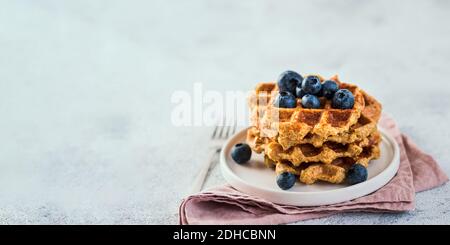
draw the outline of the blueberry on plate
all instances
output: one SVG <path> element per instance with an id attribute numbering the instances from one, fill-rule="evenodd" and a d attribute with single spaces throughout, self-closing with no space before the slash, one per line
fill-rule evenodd
<path id="1" fill-rule="evenodd" d="M 297 106 L 297 102 L 296 97 L 292 94 L 288 92 L 280 92 L 277 96 L 273 103 L 274 105 L 275 106 L 281 108 L 294 108 Z"/>
<path id="2" fill-rule="evenodd" d="M 356 163 L 351 166 L 347 173 L 347 180 L 348 184 L 352 185 L 357 184 L 363 182 L 367 180 L 368 174 L 367 170 L 363 165 Z"/>
<path id="3" fill-rule="evenodd" d="M 322 84 L 321 86 L 321 82 L 320 79 L 318 76 L 310 75 L 311 76 L 307 76 L 303 81 L 301 87 L 303 91 L 307 94 L 317 95 L 320 92 Z"/>
<path id="4" fill-rule="evenodd" d="M 339 109 L 349 109 L 353 108 L 354 104 L 354 97 L 352 93 L 349 90 L 345 89 L 339 89 L 334 95 L 332 99 L 332 108 Z"/>
<path id="5" fill-rule="evenodd" d="M 244 143 L 238 143 L 233 147 L 231 152 L 231 156 L 234 161 L 239 164 L 243 164 L 249 161 L 251 157 L 252 153 L 251 149 L 249 145 Z"/>
<path id="6" fill-rule="evenodd" d="M 326 80 L 323 84 L 322 82 L 322 92 L 323 96 L 327 98 L 328 99 L 332 99 L 334 94 L 338 91 L 339 87 L 337 83 L 334 81 L 330 80 Z"/>
<path id="7" fill-rule="evenodd" d="M 286 172 L 281 173 L 283 174 L 278 175 L 276 180 L 277 184 L 281 189 L 286 190 L 292 188 L 294 185 L 296 181 L 296 176 L 292 173 Z"/>
<path id="8" fill-rule="evenodd" d="M 289 92 L 295 95 L 296 91 L 297 84 L 301 84 L 303 80 L 302 76 L 296 72 L 288 70 L 288 71 L 283 72 L 279 77 L 277 84 L 278 84 L 279 91 L 284 92 Z"/>
<path id="9" fill-rule="evenodd" d="M 320 101 L 317 96 L 308 94 L 306 94 L 302 99 L 301 101 L 302 105 L 303 108 L 316 109 L 320 108 L 321 104 Z"/>
<path id="10" fill-rule="evenodd" d="M 296 89 L 296 97 L 301 99 L 305 94 L 306 96 L 306 94 L 301 88 L 301 86 L 297 86 Z"/>

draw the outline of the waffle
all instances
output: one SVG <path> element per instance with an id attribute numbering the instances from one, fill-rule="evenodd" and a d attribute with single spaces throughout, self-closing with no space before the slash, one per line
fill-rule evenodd
<path id="1" fill-rule="evenodd" d="M 357 87 L 357 86 L 341 82 L 337 76 L 334 76 L 330 79 L 337 82 L 340 88 L 349 90 L 353 93 L 355 100 L 354 108 L 345 110 L 332 108 L 330 100 L 321 99 L 322 108 L 318 109 L 312 109 L 302 108 L 301 103 L 301 99 L 297 99 L 297 108 L 279 108 L 272 105 L 278 91 L 278 86 L 274 83 L 262 83 L 258 84 L 254 92 L 249 98 L 249 102 L 251 114 L 251 124 L 259 130 L 261 135 L 270 138 L 276 139 L 284 149 L 288 149 L 292 146 L 304 143 L 308 143 L 312 144 L 316 147 L 320 147 L 324 142 L 331 141 L 344 144 L 354 142 L 366 138 L 376 130 L 376 125 L 381 113 L 381 104 L 362 90 Z"/>
<path id="2" fill-rule="evenodd" d="M 273 103 L 278 93 L 278 86 L 274 83 L 261 83 L 257 85 L 255 91 L 249 98 L 249 103 L 251 114 L 251 126 L 247 132 L 247 140 L 252 150 L 258 153 L 264 153 L 266 167 L 274 168 L 276 173 L 290 172 L 298 176 L 300 181 L 306 184 L 312 184 L 319 180 L 334 183 L 342 183 L 345 179 L 348 170 L 353 164 L 357 163 L 367 167 L 370 161 L 379 157 L 381 137 L 377 129 L 377 124 L 381 114 L 381 105 L 378 101 L 356 86 L 341 82 L 337 76 L 330 78 L 338 84 L 340 89 L 347 89 L 352 92 L 355 102 L 352 109 L 335 109 L 331 107 L 331 101 L 321 97 L 321 109 L 309 109 L 301 107 L 301 99 L 297 99 L 297 108 L 277 108 Z M 323 81 L 323 77 L 317 76 Z"/>
<path id="3" fill-rule="evenodd" d="M 356 161 L 359 155 L 368 147 L 379 144 L 381 137 L 378 131 L 373 133 L 368 137 L 362 140 L 348 144 L 343 144 L 330 141 L 326 142 L 320 147 L 316 147 L 309 143 L 298 144 L 286 150 L 276 141 L 271 141 L 270 139 L 262 140 L 257 138 L 259 137 L 251 134 L 256 130 L 248 129 L 248 141 L 253 149 L 256 149 L 260 152 L 264 152 L 271 159 L 276 162 L 287 161 L 291 162 L 295 167 L 305 162 L 320 162 L 329 164 L 335 159 L 343 157 L 353 157 Z M 255 146 L 255 142 L 260 142 L 260 145 Z"/>
<path id="4" fill-rule="evenodd" d="M 280 162 L 276 162 L 265 156 L 265 163 L 267 167 L 275 167 L 275 171 L 278 175 L 284 172 L 289 172 L 299 176 L 299 180 L 303 183 L 308 184 L 312 184 L 319 180 L 338 184 L 344 181 L 348 170 L 353 164 L 357 163 L 367 167 L 370 160 L 378 158 L 380 154 L 379 145 L 374 145 L 369 147 L 368 147 L 356 157 L 341 157 L 334 160 L 329 164 L 321 162 L 316 162 L 304 163 L 298 166 L 296 166 L 286 161 Z"/>
<path id="5" fill-rule="evenodd" d="M 319 180 L 337 184 L 343 182 L 346 176 L 345 173 L 345 169 L 341 167 L 335 165 L 325 164 L 313 164 L 302 170 L 297 169 L 292 167 L 287 164 L 280 163 L 276 165 L 276 171 L 278 175 L 284 172 L 289 172 L 299 176 L 300 181 L 306 184 L 312 184 Z"/>

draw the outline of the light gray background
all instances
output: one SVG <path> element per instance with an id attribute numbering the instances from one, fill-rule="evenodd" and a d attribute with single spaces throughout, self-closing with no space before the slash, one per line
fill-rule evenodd
<path id="1" fill-rule="evenodd" d="M 211 127 L 173 127 L 170 122 L 171 105 L 170 96 L 174 90 L 192 91 L 193 82 L 203 82 L 204 89 L 221 91 L 252 88 L 256 82 L 275 79 L 283 70 L 294 69 L 302 73 L 318 73 L 328 76 L 338 73 L 343 80 L 356 83 L 378 98 L 384 104 L 384 110 L 396 118 L 402 130 L 436 158 L 446 172 L 450 173 L 449 155 L 450 84 L 450 2 L 445 0 L 413 1 L 181 1 L 4 1 L 0 9 L 0 223 L 9 224 L 98 224 L 177 224 L 177 207 L 206 156 Z M 450 184 L 418 195 L 416 211 L 398 214 L 346 214 L 299 223 L 306 224 L 450 224 Z M 225 183 L 216 168 L 208 180 L 207 186 Z"/>

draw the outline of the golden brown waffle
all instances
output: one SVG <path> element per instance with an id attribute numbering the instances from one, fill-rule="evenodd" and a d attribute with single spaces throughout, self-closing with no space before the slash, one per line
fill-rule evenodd
<path id="1" fill-rule="evenodd" d="M 334 160 L 341 157 L 352 157 L 356 159 L 364 150 L 366 148 L 374 145 L 378 145 L 381 140 L 380 132 L 376 131 L 366 138 L 349 144 L 343 144 L 330 141 L 326 142 L 320 147 L 316 147 L 309 143 L 300 144 L 293 146 L 286 150 L 276 141 L 268 138 L 260 139 L 258 135 L 252 135 L 257 130 L 254 128 L 250 128 L 247 132 L 248 143 L 254 151 L 259 153 L 263 152 L 271 159 L 276 162 L 285 161 L 290 161 L 295 167 L 305 162 L 317 162 L 330 163 Z"/>
<path id="2" fill-rule="evenodd" d="M 304 143 L 310 143 L 319 148 L 325 141 L 332 141 L 340 143 L 350 143 L 361 140 L 367 137 L 375 131 L 377 122 L 381 114 L 381 104 L 355 85 L 340 82 L 337 76 L 334 76 L 330 79 L 336 81 L 341 89 L 347 89 L 351 91 L 355 98 L 355 103 L 353 109 L 332 109 L 330 100 L 321 99 L 322 108 L 318 109 L 312 109 L 302 108 L 301 103 L 301 99 L 297 99 L 297 108 L 279 108 L 272 105 L 278 91 L 278 86 L 274 83 L 261 83 L 257 85 L 255 92 L 250 96 L 249 101 L 251 113 L 251 122 L 254 127 L 259 130 L 259 134 L 263 137 L 274 139 L 285 149 L 289 149 L 292 146 Z"/>
<path id="3" fill-rule="evenodd" d="M 306 184 L 312 184 L 319 180 L 337 184 L 344 182 L 346 175 L 346 169 L 335 165 L 327 164 L 322 164 L 318 163 L 309 165 L 305 168 L 293 167 L 289 164 L 285 163 L 277 163 L 275 170 L 278 175 L 284 172 L 292 173 L 299 177 L 300 181 Z"/>
<path id="4" fill-rule="evenodd" d="M 376 132 L 364 141 L 357 144 L 354 143 L 346 146 L 340 145 L 334 145 L 337 143 L 332 143 L 334 148 L 331 148 L 330 157 L 316 157 L 321 155 L 325 147 L 327 147 L 330 142 L 326 142 L 322 149 L 317 149 L 321 152 L 307 161 L 302 161 L 298 163 L 293 163 L 292 161 L 296 156 L 296 154 L 300 154 L 303 158 L 305 154 L 299 145 L 292 148 L 299 147 L 301 153 L 294 153 L 288 154 L 289 151 L 283 154 L 279 153 L 271 154 L 265 154 L 265 158 L 264 162 L 267 167 L 276 167 L 277 174 L 284 172 L 290 172 L 299 176 L 299 180 L 306 184 L 312 184 L 319 180 L 326 181 L 332 183 L 340 183 L 346 178 L 346 172 L 351 165 L 357 163 L 367 167 L 371 160 L 379 158 L 380 154 L 380 143 L 381 139 L 380 134 Z M 349 150 L 353 147 L 359 150 Z"/>
<path id="5" fill-rule="evenodd" d="M 380 154 L 380 150 L 378 145 L 374 145 L 366 148 L 357 158 L 345 157 L 341 157 L 336 159 L 329 164 L 318 162 L 305 163 L 298 166 L 295 166 L 288 162 L 275 162 L 267 157 L 265 159 L 265 164 L 271 167 L 275 166 L 275 170 L 278 175 L 284 172 L 289 172 L 299 176 L 300 181 L 306 184 L 312 184 L 319 180 L 334 183 L 342 183 L 345 179 L 347 171 L 353 164 L 357 163 L 367 167 L 370 160 L 378 158 Z"/>
<path id="6" fill-rule="evenodd" d="M 355 102 L 353 109 L 332 109 L 331 101 L 320 97 L 322 107 L 318 109 L 309 109 L 301 107 L 301 99 L 297 99 L 297 108 L 279 108 L 272 105 L 278 93 L 278 86 L 274 83 L 259 83 L 249 99 L 252 126 L 247 130 L 247 141 L 253 150 L 258 153 L 264 153 L 266 167 L 274 167 L 277 174 L 284 172 L 290 172 L 298 176 L 300 181 L 307 184 L 312 184 L 319 180 L 334 183 L 340 183 L 344 181 L 348 170 L 353 164 L 357 163 L 367 167 L 370 161 L 379 157 L 381 137 L 377 129 L 377 124 L 381 114 L 381 105 L 378 101 L 356 86 L 339 81 L 338 76 L 334 76 L 330 79 L 337 82 L 340 89 L 349 89 L 354 96 Z M 323 81 L 323 77 L 317 76 Z"/>
<path id="7" fill-rule="evenodd" d="M 310 144 L 302 144 L 291 147 L 289 150 L 284 150 L 279 143 L 273 142 L 266 145 L 265 150 L 265 154 L 271 159 L 278 162 L 283 161 L 290 161 L 295 167 L 305 162 L 322 162 L 328 164 L 334 160 L 341 157 L 351 157 L 356 159 L 363 152 L 364 148 L 374 146 L 372 145 L 377 145 L 381 138 L 378 132 L 374 132 L 376 133 L 361 141 L 344 145 L 339 143 L 329 142 L 324 143 L 322 147 L 317 148 Z"/>

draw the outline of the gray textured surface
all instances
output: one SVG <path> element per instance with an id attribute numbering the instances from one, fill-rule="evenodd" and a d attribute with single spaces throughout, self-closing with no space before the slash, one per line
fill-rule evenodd
<path id="1" fill-rule="evenodd" d="M 446 172 L 450 173 L 449 152 L 450 86 L 448 80 L 450 76 L 450 2 L 442 0 L 424 1 L 236 1 L 86 1 L 4 1 L 0 12 L 0 223 L 17 224 L 30 223 L 53 224 L 117 223 L 174 224 L 179 203 L 205 157 L 211 128 L 197 127 L 176 128 L 170 125 L 170 96 L 175 89 L 191 90 L 193 82 L 203 82 L 205 88 L 218 90 L 249 89 L 258 81 L 273 80 L 282 71 L 289 68 L 308 73 L 317 72 L 327 76 L 338 72 L 344 80 L 358 83 L 382 102 L 385 110 L 397 119 L 402 130 L 436 158 Z M 341 214 L 329 218 L 306 221 L 299 224 L 449 224 L 450 184 L 418 195 L 416 211 L 399 214 Z M 208 186 L 224 183 L 216 168 L 208 181 Z"/>

